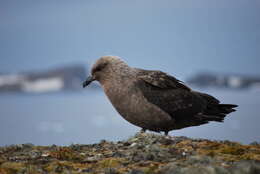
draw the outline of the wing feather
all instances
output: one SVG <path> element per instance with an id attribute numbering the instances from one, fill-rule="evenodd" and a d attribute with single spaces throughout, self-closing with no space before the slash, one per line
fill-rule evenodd
<path id="1" fill-rule="evenodd" d="M 139 69 L 138 78 L 144 81 L 149 84 L 162 89 L 181 89 L 189 91 L 192 90 L 188 87 L 181 81 L 172 76 L 168 75 L 168 74 L 161 71 L 152 71 Z"/>
<path id="2" fill-rule="evenodd" d="M 175 119 L 185 119 L 188 117 L 192 117 L 203 110 L 205 107 L 205 100 L 195 93 L 192 92 L 189 87 L 185 85 L 180 81 L 173 77 L 163 72 L 159 71 L 155 71 L 139 70 L 141 71 L 138 75 L 137 85 L 141 90 L 145 98 L 150 102 L 156 105 L 173 117 Z"/>

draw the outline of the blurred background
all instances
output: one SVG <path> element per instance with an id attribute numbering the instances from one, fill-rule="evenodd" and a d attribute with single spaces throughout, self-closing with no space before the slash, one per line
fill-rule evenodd
<path id="1" fill-rule="evenodd" d="M 74 143 L 94 143 L 104 139 L 112 141 L 126 139 L 140 130 L 120 117 L 97 84 L 91 86 L 83 90 L 82 83 L 96 59 L 104 55 L 116 55 L 122 57 L 130 66 L 155 70 L 161 70 L 168 73 L 185 82 L 194 89 L 211 94 L 225 103 L 239 104 L 237 111 L 227 116 L 224 123 L 212 123 L 201 126 L 172 131 L 171 135 L 223 140 L 227 139 L 244 143 L 249 143 L 260 139 L 259 115 L 260 93 L 260 0 L 214 0 L 210 1 L 204 0 L 141 0 L 133 0 L 129 1 L 115 0 L 106 1 L 96 0 L 0 0 L 0 145 L 31 143 L 38 145 L 68 145 Z"/>

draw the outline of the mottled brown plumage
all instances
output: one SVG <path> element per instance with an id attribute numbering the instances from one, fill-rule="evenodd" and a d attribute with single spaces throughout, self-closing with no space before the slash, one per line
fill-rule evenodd
<path id="1" fill-rule="evenodd" d="M 85 87 L 94 80 L 98 80 L 109 99 L 121 116 L 131 123 L 142 128 L 143 130 L 164 131 L 166 135 L 170 130 L 179 129 L 192 126 L 196 126 L 207 123 L 210 121 L 215 121 L 222 122 L 225 116 L 231 112 L 236 111 L 233 108 L 237 107 L 237 105 L 227 104 L 222 104 L 214 97 L 204 93 L 197 92 L 192 90 L 183 83 L 172 76 L 160 71 L 152 71 L 135 68 L 132 68 L 118 57 L 114 56 L 104 56 L 97 60 L 97 61 L 93 66 L 91 72 L 91 76 L 84 82 L 83 86 Z"/>

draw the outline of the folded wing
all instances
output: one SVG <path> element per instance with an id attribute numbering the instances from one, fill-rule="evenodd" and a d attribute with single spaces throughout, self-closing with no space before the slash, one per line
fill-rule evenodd
<path id="1" fill-rule="evenodd" d="M 235 111 L 233 108 L 237 105 L 222 104 L 215 98 L 207 94 L 197 92 L 193 91 L 179 80 L 172 76 L 160 71 L 151 71 L 143 70 L 139 69 L 138 77 L 136 82 L 138 86 L 147 100 L 160 108 L 169 114 L 178 124 L 176 128 L 177 129 L 190 126 L 194 126 L 204 124 L 209 122 L 207 121 L 223 121 L 224 117 L 229 113 Z"/>

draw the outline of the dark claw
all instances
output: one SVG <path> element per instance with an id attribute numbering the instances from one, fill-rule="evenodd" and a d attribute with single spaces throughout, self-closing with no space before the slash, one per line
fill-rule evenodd
<path id="1" fill-rule="evenodd" d="M 144 128 L 142 128 L 140 132 L 143 133 L 145 133 L 146 129 Z"/>
<path id="2" fill-rule="evenodd" d="M 168 136 L 168 131 L 164 131 L 165 136 Z"/>

